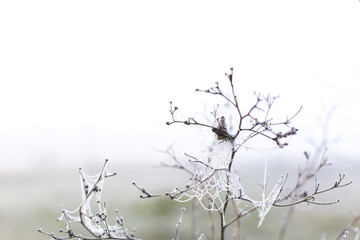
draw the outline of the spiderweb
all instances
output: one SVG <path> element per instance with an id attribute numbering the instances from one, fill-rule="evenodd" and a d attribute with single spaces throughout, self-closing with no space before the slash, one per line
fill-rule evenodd
<path id="1" fill-rule="evenodd" d="M 229 141 L 219 141 L 214 147 L 207 157 L 202 161 L 198 161 L 194 162 L 196 169 L 192 183 L 189 184 L 191 191 L 186 191 L 179 196 L 176 200 L 180 202 L 186 202 L 196 197 L 204 208 L 209 211 L 219 210 L 224 206 L 225 202 L 231 199 L 238 199 L 245 194 L 241 185 L 240 178 L 233 170 L 228 170 L 234 145 Z M 174 193 L 179 189 L 174 189 L 173 192 Z M 229 198 L 225 198 L 227 194 Z"/>
<path id="2" fill-rule="evenodd" d="M 265 217 L 270 210 L 271 208 L 278 198 L 281 192 L 286 180 L 287 176 L 281 176 L 280 178 L 267 197 L 266 197 L 267 169 L 267 161 L 265 162 L 264 177 L 263 190 L 262 195 L 262 199 L 261 201 L 251 200 L 251 201 L 257 209 L 258 211 L 259 220 L 258 227 L 260 227 L 265 218 Z"/>
<path id="3" fill-rule="evenodd" d="M 97 238 L 105 237 L 101 239 L 132 239 L 128 234 L 127 229 L 124 228 L 123 224 L 123 220 L 118 211 L 116 211 L 118 218 L 116 225 L 110 225 L 107 221 L 107 214 L 106 203 L 101 204 L 101 196 L 103 189 L 105 178 L 115 175 L 117 173 L 109 173 L 106 168 L 106 162 L 99 174 L 92 176 L 85 174 L 80 168 L 81 189 L 82 203 L 78 208 L 72 211 L 63 208 L 62 215 L 57 219 L 60 221 L 66 221 L 67 225 L 67 232 L 73 232 L 71 224 L 73 222 L 82 224 L 88 232 Z M 95 205 L 98 209 L 94 215 L 93 208 Z"/>
<path id="4" fill-rule="evenodd" d="M 181 202 L 185 202 L 197 197 L 203 208 L 209 211 L 216 211 L 222 209 L 226 201 L 233 199 L 240 203 L 240 199 L 245 199 L 253 204 L 259 212 L 259 220 L 258 227 L 260 227 L 266 216 L 269 211 L 278 198 L 286 181 L 286 176 L 281 176 L 280 178 L 267 197 L 266 196 L 266 183 L 267 163 L 265 163 L 263 192 L 262 193 L 262 200 L 255 200 L 249 197 L 242 186 L 240 176 L 231 168 L 229 169 L 234 146 L 232 142 L 228 141 L 219 141 L 214 147 L 205 160 L 194 162 L 196 169 L 192 182 L 188 186 L 188 191 L 182 191 L 175 200 Z M 180 190 L 177 188 L 171 192 L 176 195 Z"/>

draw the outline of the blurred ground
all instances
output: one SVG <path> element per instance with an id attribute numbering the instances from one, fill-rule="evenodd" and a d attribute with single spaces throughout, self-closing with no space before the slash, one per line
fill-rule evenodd
<path id="1" fill-rule="evenodd" d="M 48 232 L 56 232 L 65 225 L 56 221 L 60 214 L 62 204 L 69 209 L 74 209 L 78 206 L 80 199 L 80 185 L 77 169 L 38 169 L 31 172 L 5 173 L 0 174 L 0 187 L 1 191 L 0 204 L 0 239 L 14 240 L 19 239 L 35 240 L 49 238 L 37 233 L 37 229 L 41 228 Z M 174 186 L 178 186 L 185 175 L 173 169 L 138 167 L 133 166 L 121 167 L 109 161 L 109 170 L 118 172 L 117 176 L 109 179 L 105 184 L 103 199 L 107 201 L 109 208 L 108 212 L 112 214 L 117 207 L 125 220 L 127 228 L 137 227 L 137 237 L 144 239 L 170 239 L 175 237 L 175 224 L 177 223 L 181 207 L 187 207 L 181 229 L 181 239 L 190 239 L 191 216 L 192 208 L 191 203 L 182 204 L 165 199 L 139 199 L 140 192 L 132 186 L 131 182 L 135 181 L 141 186 L 146 186 L 150 192 L 163 192 L 171 190 Z M 330 206 L 312 206 L 302 205 L 297 207 L 294 215 L 289 224 L 289 228 L 285 239 L 319 239 L 325 234 L 328 239 L 333 239 L 346 225 L 351 220 L 350 209 L 357 213 L 360 212 L 359 176 L 358 170 L 342 166 L 348 169 L 346 178 L 353 180 L 353 184 L 345 188 L 335 190 L 318 199 L 332 200 L 341 199 L 341 203 Z M 242 220 L 242 239 L 277 239 L 283 217 L 288 208 L 272 208 L 261 227 L 257 228 L 258 217 L 256 212 Z M 330 187 L 337 178 L 338 170 L 343 167 L 330 166 L 324 169 L 318 178 L 322 187 Z M 259 171 L 250 167 L 243 172 L 243 179 L 248 179 L 247 185 L 252 181 L 262 181 L 261 177 L 262 165 Z M 198 233 L 202 232 L 209 233 L 208 215 L 198 208 L 199 220 L 197 224 Z M 275 169 L 283 169 L 276 166 L 270 169 L 269 182 L 276 181 L 277 176 L 283 173 L 277 173 Z M 98 166 L 91 166 L 83 169 L 90 174 L 95 174 L 101 167 L 101 161 Z M 288 185 L 295 179 L 296 165 L 290 173 Z M 247 190 L 259 194 L 259 188 Z M 216 213 L 214 213 L 214 220 L 218 219 Z M 253 172 L 260 172 L 257 177 Z M 229 228 L 229 238 L 232 230 Z M 314 186 L 309 185 L 310 190 Z"/>

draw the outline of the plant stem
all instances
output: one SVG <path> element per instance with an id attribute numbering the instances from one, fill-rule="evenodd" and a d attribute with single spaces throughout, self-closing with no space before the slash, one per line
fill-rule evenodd
<path id="1" fill-rule="evenodd" d="M 235 240 L 240 240 L 240 236 L 241 224 L 239 217 L 237 220 L 236 218 L 236 236 Z M 234 210 L 234 212 L 236 215 L 237 217 L 240 214 L 235 202 L 233 198 L 231 201 L 231 202 L 233 206 Z"/>
<path id="2" fill-rule="evenodd" d="M 225 240 L 225 226 L 224 217 L 224 213 L 221 211 L 219 211 L 220 217 L 220 240 Z"/>

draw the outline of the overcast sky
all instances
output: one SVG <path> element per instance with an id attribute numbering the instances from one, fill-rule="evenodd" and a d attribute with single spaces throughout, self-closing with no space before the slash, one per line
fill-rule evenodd
<path id="1" fill-rule="evenodd" d="M 79 1 L 75 0 L 49 1 L 13 1 L 0 1 L 0 170 L 7 170 L 32 166 L 72 164 L 76 165 L 107 158 L 126 163 L 156 158 L 157 154 L 152 148 L 164 148 L 174 143 L 186 140 L 185 134 L 191 134 L 192 139 L 196 137 L 196 132 L 176 127 L 170 128 L 164 124 L 170 117 L 168 112 L 170 99 L 181 108 L 183 114 L 204 114 L 204 106 L 208 101 L 193 90 L 212 86 L 215 81 L 226 81 L 224 74 L 231 67 L 235 68 L 234 76 L 237 90 L 241 95 L 242 101 L 251 101 L 253 91 L 282 96 L 278 101 L 279 110 L 284 116 L 293 114 L 303 105 L 303 110 L 295 121 L 301 133 L 298 137 L 304 140 L 321 134 L 321 125 L 317 121 L 325 118 L 327 111 L 336 106 L 329 129 L 330 138 L 340 137 L 334 149 L 345 156 L 359 155 L 358 141 L 360 116 L 359 112 L 360 48 L 360 2 L 356 0 L 324 0 L 190 1 Z"/>

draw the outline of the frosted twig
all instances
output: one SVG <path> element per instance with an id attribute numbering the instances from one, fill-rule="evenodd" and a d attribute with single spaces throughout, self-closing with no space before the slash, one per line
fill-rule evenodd
<path id="1" fill-rule="evenodd" d="M 178 222 L 175 226 L 176 234 L 176 240 L 180 240 L 180 228 L 182 221 L 183 215 L 186 209 L 185 208 L 181 208 L 181 211 L 180 216 Z"/>
<path id="2" fill-rule="evenodd" d="M 116 173 L 108 173 L 106 169 L 107 160 L 106 160 L 99 174 L 95 176 L 88 176 L 80 169 L 81 182 L 82 188 L 82 202 L 78 208 L 74 211 L 69 211 L 63 208 L 62 215 L 58 220 L 65 220 L 67 225 L 67 231 L 60 230 L 60 233 L 67 234 L 64 237 L 56 236 L 52 233 L 47 233 L 39 229 L 38 231 L 43 234 L 50 236 L 56 240 L 63 240 L 76 238 L 83 240 L 93 240 L 97 239 L 108 240 L 118 239 L 129 240 L 138 240 L 129 234 L 124 226 L 123 221 L 118 213 L 119 219 L 116 225 L 112 226 L 108 224 L 106 211 L 107 207 L 106 202 L 103 202 L 103 207 L 101 207 L 100 201 L 105 178 L 116 175 Z M 72 222 L 78 222 L 94 237 L 87 237 L 75 233 L 72 227 Z M 99 208 L 99 212 L 95 214 L 92 213 L 91 202 L 95 197 L 95 202 Z M 71 214 L 78 212 L 79 216 L 71 216 Z"/>
<path id="3" fill-rule="evenodd" d="M 319 190 L 319 185 L 316 180 L 315 187 L 315 189 L 313 193 L 305 196 L 299 200 L 286 204 L 278 204 L 285 199 L 279 199 L 274 205 L 274 206 L 281 207 L 286 207 L 295 205 L 301 203 L 305 202 L 305 203 L 317 205 L 331 205 L 339 202 L 340 200 L 331 201 L 327 202 L 319 202 L 315 201 L 315 197 L 316 195 L 324 193 L 334 189 L 344 187 L 349 185 L 353 182 L 352 181 L 342 184 L 342 182 L 345 176 L 345 174 L 343 174 L 339 173 L 339 180 L 335 181 L 334 185 L 330 187 L 323 190 Z"/>

